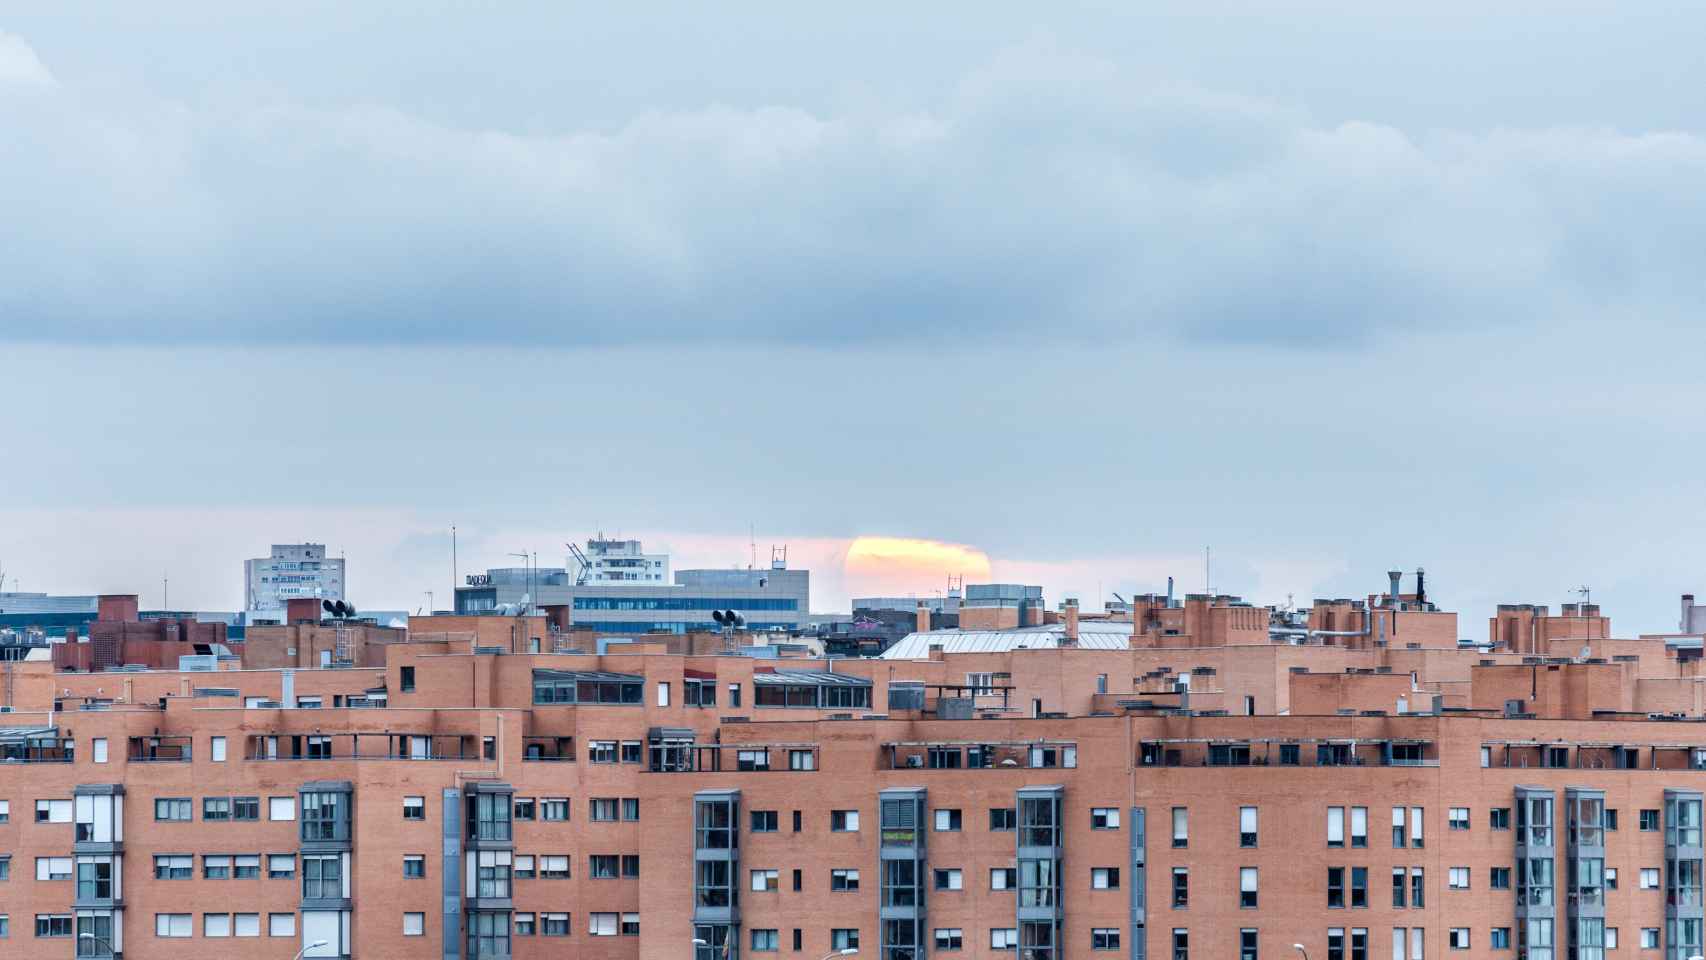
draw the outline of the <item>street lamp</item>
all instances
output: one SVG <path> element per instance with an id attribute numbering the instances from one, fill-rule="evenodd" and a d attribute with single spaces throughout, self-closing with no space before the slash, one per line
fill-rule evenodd
<path id="1" fill-rule="evenodd" d="M 826 955 L 822 960 L 832 960 L 836 957 L 852 956 L 860 952 L 855 946 L 834 951 Z"/>
<path id="2" fill-rule="evenodd" d="M 323 940 L 319 940 L 304 946 L 291 960 L 301 960 L 309 950 L 314 950 L 329 945 L 329 941 Z"/>
<path id="3" fill-rule="evenodd" d="M 1308 954 L 1306 948 L 1301 944 L 1294 943 L 1293 946 L 1302 956 L 1304 960 L 1308 960 Z"/>
<path id="4" fill-rule="evenodd" d="M 116 948 L 106 939 L 89 932 L 80 932 L 78 936 L 79 941 L 87 940 L 91 941 L 91 948 L 97 942 L 105 945 L 109 956 L 118 954 Z M 78 954 L 93 956 L 93 954 L 84 954 L 80 948 Z"/>

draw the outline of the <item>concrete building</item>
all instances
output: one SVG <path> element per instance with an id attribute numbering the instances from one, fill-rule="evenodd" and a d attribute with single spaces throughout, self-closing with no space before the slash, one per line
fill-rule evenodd
<path id="1" fill-rule="evenodd" d="M 323 543 L 272 544 L 270 556 L 245 560 L 245 619 L 250 625 L 258 621 L 282 622 L 285 617 L 285 603 L 291 599 L 346 600 L 345 562 L 342 558 L 328 557 Z"/>
<path id="2" fill-rule="evenodd" d="M 574 571 L 575 581 L 585 584 L 666 584 L 670 582 L 668 554 L 645 554 L 640 540 L 621 540 L 605 538 L 601 536 L 587 540 L 585 552 L 571 545 L 571 553 L 567 569 Z"/>
<path id="3" fill-rule="evenodd" d="M 547 613 L 559 632 L 577 628 L 612 634 L 679 633 L 720 630 L 712 612 L 734 609 L 743 615 L 750 630 L 796 630 L 805 625 L 809 611 L 810 584 L 809 571 L 788 569 L 782 560 L 765 569 L 694 569 L 675 571 L 673 583 L 578 583 L 565 571 L 550 569 L 498 568 L 467 577 L 467 583 L 456 589 L 455 612 L 464 615 L 515 611 L 527 599 L 535 610 Z"/>
<path id="4" fill-rule="evenodd" d="M 1206 595 L 1123 620 L 1082 616 L 1073 600 L 1043 611 L 1040 596 L 996 591 L 997 626 L 918 632 L 884 659 L 769 659 L 689 651 L 677 636 L 607 645 L 605 654 L 532 652 L 553 626 L 547 616 L 414 617 L 408 636 L 334 668 L 221 664 L 215 673 L 172 670 L 66 672 L 47 662 L 0 663 L 0 956 L 202 960 L 248 957 L 660 960 L 812 960 L 850 950 L 885 960 L 1294 958 L 1298 944 L 1315 960 L 1692 958 L 1703 950 L 1706 668 L 1657 641 L 1541 635 L 1539 653 L 1448 645 L 1424 598 L 1324 601 L 1295 618 Z M 1271 615 L 1261 630 L 1244 625 L 1253 610 Z"/>

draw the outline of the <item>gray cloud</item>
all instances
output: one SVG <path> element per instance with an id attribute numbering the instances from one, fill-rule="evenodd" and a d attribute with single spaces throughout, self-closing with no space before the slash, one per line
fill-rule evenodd
<path id="1" fill-rule="evenodd" d="M 540 134 L 455 126 L 389 106 L 192 103 L 42 82 L 0 82 L 0 202 L 9 224 L 0 241 L 0 339 L 80 342 L 506 342 L 524 345 L 769 342 L 819 344 L 956 337 L 1091 340 L 1156 337 L 1304 345 L 1362 341 L 1401 328 L 1529 323 L 1561 310 L 1636 307 L 1658 318 L 1680 317 L 1706 290 L 1694 253 L 1706 238 L 1706 202 L 1693 187 L 1706 175 L 1706 139 L 1690 134 L 1567 128 L 1411 132 L 1372 122 L 1324 123 L 1283 102 L 1200 89 L 1035 40 L 1003 51 L 927 104 L 804 109 L 785 105 L 643 111 L 612 128 Z"/>

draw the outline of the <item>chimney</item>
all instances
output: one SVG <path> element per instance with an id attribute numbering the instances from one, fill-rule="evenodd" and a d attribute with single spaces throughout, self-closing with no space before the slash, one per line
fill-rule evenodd
<path id="1" fill-rule="evenodd" d="M 1389 605 L 1394 609 L 1398 609 L 1401 587 L 1401 579 L 1402 575 L 1401 571 L 1391 570 L 1388 573 L 1390 583 L 1389 590 Z"/>
<path id="2" fill-rule="evenodd" d="M 1691 610 L 1695 598 L 1693 594 L 1682 594 L 1681 599 L 1681 619 L 1679 625 L 1679 633 L 1691 633 Z"/>
<path id="3" fill-rule="evenodd" d="M 922 633 L 929 632 L 931 628 L 931 621 L 929 609 L 925 602 L 921 600 L 916 604 L 916 623 L 915 628 L 916 632 Z"/>
<path id="4" fill-rule="evenodd" d="M 1174 605 L 1174 578 L 1169 576 L 1167 582 L 1166 607 L 1170 610 Z"/>
<path id="5" fill-rule="evenodd" d="M 934 661 L 943 661 L 945 657 L 944 645 L 937 643 L 933 643 L 928 645 L 928 659 Z"/>
<path id="6" fill-rule="evenodd" d="M 1064 601 L 1063 618 L 1065 624 L 1061 646 L 1076 648 L 1079 644 L 1079 606 L 1077 598 L 1069 598 Z"/>
<path id="7" fill-rule="evenodd" d="M 139 599 L 137 595 L 100 595 L 97 601 L 97 620 L 107 622 L 139 622 Z"/>
<path id="8" fill-rule="evenodd" d="M 1416 571 L 1416 603 L 1419 609 L 1426 603 L 1425 582 L 1425 570 L 1419 566 Z"/>

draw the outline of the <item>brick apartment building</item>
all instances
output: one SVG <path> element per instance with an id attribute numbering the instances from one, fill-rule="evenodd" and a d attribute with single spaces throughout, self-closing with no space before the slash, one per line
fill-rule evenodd
<path id="1" fill-rule="evenodd" d="M 1257 642 L 1250 607 L 1207 596 L 1132 612 L 1125 623 L 1080 619 L 1075 605 L 1039 617 L 1040 598 L 994 594 L 996 632 L 937 631 L 909 638 L 883 659 L 821 661 L 671 653 L 665 644 L 631 643 L 619 654 L 536 653 L 528 618 L 416 618 L 406 639 L 378 635 L 334 669 L 301 654 L 302 630 L 249 637 L 244 663 L 309 664 L 194 671 L 65 672 L 48 662 L 0 663 L 0 957 L 251 958 L 518 958 L 815 960 L 846 950 L 893 960 L 1293 958 L 1348 960 L 1690 958 L 1702 952 L 1706 675 L 1658 641 L 1569 634 L 1534 608 L 1501 610 L 1488 630 L 1506 646 L 1459 648 L 1454 615 L 1426 609 L 1419 597 L 1320 602 L 1289 642 Z M 299 643 L 288 659 L 268 645 Z"/>

